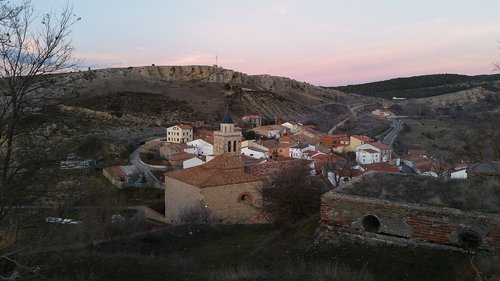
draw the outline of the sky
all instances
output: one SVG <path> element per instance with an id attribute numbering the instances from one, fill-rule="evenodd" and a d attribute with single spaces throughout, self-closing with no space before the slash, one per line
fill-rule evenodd
<path id="1" fill-rule="evenodd" d="M 259 0 L 83 0 L 34 0 L 33 4 L 39 13 L 58 10 L 69 3 L 81 20 L 73 27 L 72 34 L 76 57 L 81 58 L 83 68 L 101 68 L 152 65 L 212 65 L 216 63 L 222 67 L 249 74 L 266 74 L 287 77 L 321 86 L 335 86 L 362 83 L 409 76 L 440 73 L 455 73 L 471 75 L 493 73 L 493 63 L 500 62 L 500 0 L 382 0 L 291 0 L 287 1 Z"/>

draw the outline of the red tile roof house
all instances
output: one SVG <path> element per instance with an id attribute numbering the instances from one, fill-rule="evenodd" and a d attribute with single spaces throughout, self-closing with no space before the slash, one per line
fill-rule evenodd
<path id="1" fill-rule="evenodd" d="M 276 159 L 280 157 L 289 157 L 290 155 L 290 144 L 288 143 L 281 143 L 277 142 L 274 140 L 264 140 L 266 141 L 261 141 L 261 143 L 260 144 L 267 148 L 268 152 L 268 158 L 271 159 Z"/>
<path id="2" fill-rule="evenodd" d="M 401 172 L 398 168 L 386 162 L 378 162 L 380 163 L 364 164 L 360 165 L 361 170 L 364 171 L 373 171 L 382 172 L 399 173 Z"/>
<path id="3" fill-rule="evenodd" d="M 103 175 L 115 186 L 119 188 L 123 188 L 128 187 L 135 186 L 139 183 L 140 177 L 139 172 L 134 165 L 130 165 L 126 166 L 117 166 L 107 167 L 103 169 Z"/>
<path id="4" fill-rule="evenodd" d="M 361 164 L 368 164 L 380 162 L 390 162 L 392 155 L 392 149 L 388 146 L 382 143 L 378 142 L 370 142 L 372 143 L 367 143 L 360 145 L 356 146 L 356 161 Z"/>

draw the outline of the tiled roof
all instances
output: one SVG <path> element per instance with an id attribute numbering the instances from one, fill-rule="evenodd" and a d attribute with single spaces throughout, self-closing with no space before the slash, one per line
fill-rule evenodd
<path id="1" fill-rule="evenodd" d="M 149 142 L 143 145 L 142 148 L 146 150 L 153 150 L 158 148 L 162 143 L 162 141 L 152 141 L 150 142 Z"/>
<path id="2" fill-rule="evenodd" d="M 373 171 L 388 172 L 399 173 L 400 171 L 398 168 L 388 163 L 384 162 L 381 162 L 379 163 L 365 164 L 361 166 L 368 171 Z"/>
<path id="3" fill-rule="evenodd" d="M 188 184 L 202 188 L 213 186 L 226 185 L 260 181 L 258 177 L 244 172 L 243 167 L 243 163 L 240 155 L 221 154 L 217 156 L 212 160 L 205 164 L 183 170 L 166 173 L 165 176 L 184 182 Z"/>
<path id="4" fill-rule="evenodd" d="M 378 142 L 372 142 L 368 144 L 370 145 L 377 148 L 377 149 L 384 150 L 388 150 L 392 149 L 388 146 L 382 143 Z"/>
<path id="5" fill-rule="evenodd" d="M 286 148 L 290 147 L 290 144 L 288 143 L 279 143 L 274 140 L 265 140 L 260 143 L 260 144 L 265 147 L 269 149 L 272 148 Z"/>
<path id="6" fill-rule="evenodd" d="M 137 173 L 137 168 L 133 165 L 129 165 L 125 166 L 115 166 L 104 168 L 112 177 L 120 177 L 129 176 L 133 175 Z"/>
<path id="7" fill-rule="evenodd" d="M 309 144 L 301 143 L 299 143 L 297 144 L 291 148 L 302 149 L 306 148 L 310 145 Z"/>
<path id="8" fill-rule="evenodd" d="M 257 177 L 261 177 L 275 174 L 284 170 L 290 169 L 299 164 L 304 162 L 308 162 L 310 161 L 300 159 L 284 158 L 283 161 L 269 161 L 262 163 L 249 165 L 245 166 L 245 171 L 248 173 L 253 175 Z"/>
<path id="9" fill-rule="evenodd" d="M 338 175 L 342 177 L 356 177 L 362 175 L 362 171 L 361 171 L 357 169 L 342 168 L 338 170 L 337 171 Z"/>
<path id="10" fill-rule="evenodd" d="M 181 152 L 175 153 L 170 156 L 169 160 L 175 161 L 186 160 L 190 159 L 196 156 L 194 155 L 183 151 Z"/>
<path id="11" fill-rule="evenodd" d="M 177 126 L 184 130 L 186 130 L 193 129 L 191 125 L 184 124 L 181 124 Z"/>
<path id="12" fill-rule="evenodd" d="M 352 135 L 351 137 L 362 141 L 367 143 L 369 142 L 373 142 L 374 140 L 368 137 L 359 135 Z"/>

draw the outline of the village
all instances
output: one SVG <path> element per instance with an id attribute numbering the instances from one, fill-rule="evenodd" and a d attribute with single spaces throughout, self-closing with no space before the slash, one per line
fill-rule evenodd
<path id="1" fill-rule="evenodd" d="M 485 173 L 496 173 L 495 167 L 488 169 L 487 165 L 463 163 L 453 166 L 440 159 L 435 159 L 427 156 L 425 150 L 408 150 L 406 155 L 397 155 L 390 146 L 363 135 L 330 135 L 317 131 L 314 126 L 293 122 L 284 122 L 277 117 L 271 125 L 262 125 L 264 119 L 257 115 L 244 116 L 236 121 L 227 109 L 221 120 L 219 130 L 211 131 L 201 128 L 195 129 L 194 124 L 183 123 L 166 128 L 164 136 L 144 142 L 130 156 L 131 165 L 105 167 L 102 174 L 117 188 L 134 187 L 151 187 L 165 190 L 165 201 L 145 208 L 145 217 L 150 220 L 171 224 L 182 224 L 187 212 L 209 211 L 218 223 L 257 223 L 270 222 L 269 217 L 262 213 L 262 196 L 259 191 L 264 179 L 297 163 L 304 163 L 309 166 L 312 175 L 322 179 L 324 186 L 324 192 L 336 189 L 351 180 L 369 172 L 406 174 L 455 179 L 464 179 L 468 176 L 477 177 Z M 377 109 L 370 113 L 381 118 L 394 118 L 394 114 L 386 109 Z M 252 138 L 246 140 L 243 136 L 243 132 Z"/>

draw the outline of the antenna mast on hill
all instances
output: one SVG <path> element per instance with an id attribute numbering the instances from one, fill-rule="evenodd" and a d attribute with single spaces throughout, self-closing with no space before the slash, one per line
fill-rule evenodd
<path id="1" fill-rule="evenodd" d="M 216 52 L 215 61 L 215 65 L 213 66 L 218 67 L 218 56 Z"/>

